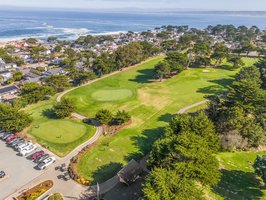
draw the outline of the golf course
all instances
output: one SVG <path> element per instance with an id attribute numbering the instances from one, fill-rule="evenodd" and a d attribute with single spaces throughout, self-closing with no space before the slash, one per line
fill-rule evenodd
<path id="1" fill-rule="evenodd" d="M 82 157 L 78 167 L 79 173 L 94 183 L 99 182 L 103 182 L 111 177 L 125 164 L 132 159 L 138 159 L 144 156 L 149 150 L 154 141 L 159 138 L 164 128 L 171 119 L 171 116 L 181 109 L 189 105 L 202 101 L 209 95 L 219 94 L 227 89 L 228 84 L 232 82 L 234 76 L 238 70 L 233 70 L 229 63 L 223 63 L 223 66 L 215 68 L 199 68 L 186 70 L 172 78 L 165 80 L 161 82 L 154 79 L 153 69 L 155 64 L 162 60 L 162 57 L 155 57 L 137 66 L 129 68 L 112 76 L 107 77 L 88 85 L 69 92 L 65 97 L 72 99 L 76 104 L 76 112 L 89 117 L 95 117 L 95 113 L 101 109 L 108 109 L 114 113 L 120 110 L 124 110 L 130 113 L 132 117 L 132 124 L 113 136 L 109 136 L 101 137 L 94 148 L 89 151 Z M 250 58 L 242 58 L 247 66 L 251 65 L 257 60 Z M 35 135 L 33 130 L 32 135 Z"/>
<path id="2" fill-rule="evenodd" d="M 53 97 L 50 101 L 40 102 L 38 104 L 32 105 L 26 108 L 26 110 L 34 119 L 32 124 L 28 131 L 28 134 L 34 137 L 37 141 L 39 143 L 53 152 L 59 156 L 64 156 L 71 152 L 74 149 L 81 144 L 85 142 L 93 136 L 96 130 L 96 128 L 92 126 L 88 125 L 84 123 L 79 120 L 63 119 L 57 119 L 53 115 L 51 111 L 52 105 L 55 101 Z"/>

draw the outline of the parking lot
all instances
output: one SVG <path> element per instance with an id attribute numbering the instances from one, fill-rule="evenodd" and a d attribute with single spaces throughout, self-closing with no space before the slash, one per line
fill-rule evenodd
<path id="1" fill-rule="evenodd" d="M 19 189 L 30 181 L 37 177 L 43 173 L 43 171 L 37 170 L 33 168 L 37 165 L 33 162 L 32 161 L 27 159 L 26 157 L 18 156 L 18 152 L 13 150 L 13 148 L 7 147 L 5 141 L 4 143 L 1 139 L 0 142 L 0 171 L 4 171 L 6 173 L 6 177 L 1 180 L 0 178 L 0 199 L 4 199 L 7 195 L 9 195 Z"/>

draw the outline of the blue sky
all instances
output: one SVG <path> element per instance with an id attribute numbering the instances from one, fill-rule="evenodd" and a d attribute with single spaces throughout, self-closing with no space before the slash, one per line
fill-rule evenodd
<path id="1" fill-rule="evenodd" d="M 266 10 L 266 0 L 0 0 L 0 7 L 4 5 L 7 6 L 40 7 L 43 8 L 45 7 L 50 8 L 78 8 L 87 9 L 94 8 L 98 9 L 115 8 L 124 8 L 128 7 L 145 8 L 176 8 L 185 9 L 208 10 Z"/>

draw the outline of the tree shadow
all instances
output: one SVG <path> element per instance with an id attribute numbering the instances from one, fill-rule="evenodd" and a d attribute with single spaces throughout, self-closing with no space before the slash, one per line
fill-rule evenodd
<path id="1" fill-rule="evenodd" d="M 42 115 L 50 119 L 58 119 L 57 115 L 55 113 L 54 109 L 50 108 L 51 109 L 46 109 L 42 111 Z"/>
<path id="2" fill-rule="evenodd" d="M 162 115 L 157 119 L 160 121 L 170 123 L 173 117 L 173 115 L 168 113 L 167 113 L 163 115 Z"/>
<path id="3" fill-rule="evenodd" d="M 154 82 L 154 70 L 152 69 L 141 69 L 143 70 L 139 70 L 136 72 L 141 73 L 134 78 L 136 79 L 129 79 L 129 81 L 131 81 L 139 83 L 150 83 Z"/>
<path id="4" fill-rule="evenodd" d="M 233 83 L 234 79 L 232 78 L 222 78 L 224 79 L 211 80 L 207 82 L 213 83 L 216 85 L 212 85 L 202 88 L 200 88 L 196 91 L 199 93 L 201 93 L 209 95 L 216 95 L 221 94 L 227 90 L 229 85 L 231 85 Z"/>
<path id="5" fill-rule="evenodd" d="M 223 65 L 217 66 L 216 68 L 230 71 L 235 71 L 235 70 L 231 65 L 225 64 Z"/>
<path id="6" fill-rule="evenodd" d="M 131 137 L 131 140 L 133 140 L 134 144 L 138 150 L 138 151 L 128 154 L 125 159 L 128 161 L 133 160 L 131 159 L 138 160 L 139 160 L 149 153 L 150 150 L 155 141 L 163 134 L 165 127 L 159 127 L 157 128 L 144 130 L 141 136 L 135 136 Z"/>
<path id="7" fill-rule="evenodd" d="M 259 181 L 256 177 L 254 173 L 249 172 L 245 172 L 237 170 L 228 170 L 222 169 L 224 170 L 221 170 L 222 175 L 220 180 L 218 184 L 213 188 L 212 189 L 213 192 L 221 196 L 226 200 L 233 199 L 260 199 L 263 195 L 263 193 L 259 185 Z"/>
<path id="8" fill-rule="evenodd" d="M 114 172 L 118 172 L 123 167 L 122 163 L 119 163 L 111 162 L 98 168 L 92 175 L 92 180 L 93 184 L 102 183 L 106 181 L 114 176 Z"/>

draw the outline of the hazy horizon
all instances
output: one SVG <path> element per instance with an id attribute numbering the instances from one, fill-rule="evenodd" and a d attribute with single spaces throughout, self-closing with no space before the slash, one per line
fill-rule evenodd
<path id="1" fill-rule="evenodd" d="M 209 0 L 200 0 L 202 1 L 194 0 L 148 0 L 144 1 L 140 0 L 130 0 L 126 1 L 120 0 L 75 0 L 74 2 L 71 0 L 47 0 L 42 2 L 34 0 L 9 0 L 8 2 L 0 0 L 0 5 L 2 9 L 9 8 L 23 9 L 27 8 L 50 9 L 56 9 L 79 10 L 119 10 L 123 9 L 125 10 L 131 8 L 141 10 L 147 10 L 151 11 L 156 10 L 172 10 L 195 11 L 266 11 L 266 0 L 255 0 L 251 1 L 243 0 L 223 0 L 219 1 Z"/>

